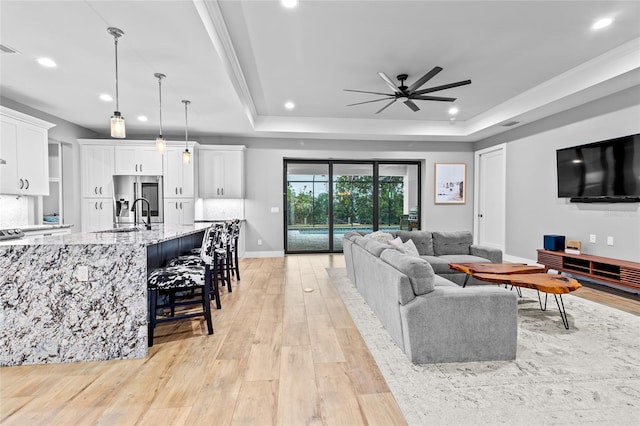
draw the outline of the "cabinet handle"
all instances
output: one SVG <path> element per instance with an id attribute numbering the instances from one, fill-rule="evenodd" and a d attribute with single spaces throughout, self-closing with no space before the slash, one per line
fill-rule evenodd
<path id="1" fill-rule="evenodd" d="M 29 183 L 28 179 L 25 179 L 26 183 L 26 185 L 25 189 L 28 189 L 29 187 Z"/>
<path id="2" fill-rule="evenodd" d="M 221 191 L 221 195 L 224 195 L 224 188 L 222 188 Z"/>
<path id="3" fill-rule="evenodd" d="M 94 187 L 94 193 L 97 194 L 98 194 L 98 187 L 96 187 L 98 186 Z"/>
<path id="4" fill-rule="evenodd" d="M 23 189 L 24 185 L 24 183 L 23 179 L 19 179 L 20 181 L 20 188 L 18 189 Z"/>
<path id="5" fill-rule="evenodd" d="M 102 211 L 103 207 L 103 202 L 100 202 L 100 208 Z"/>
<path id="6" fill-rule="evenodd" d="M 142 166 L 142 164 L 140 164 L 140 172 L 142 172 L 143 171 Z"/>
<path id="7" fill-rule="evenodd" d="M 183 207 L 182 205 L 182 202 L 180 202 L 180 207 L 181 211 Z"/>
<path id="8" fill-rule="evenodd" d="M 180 188 L 180 194 L 182 195 L 183 194 L 183 190 L 181 186 Z"/>
<path id="9" fill-rule="evenodd" d="M 217 188 L 217 195 L 220 195 L 220 188 Z"/>
<path id="10" fill-rule="evenodd" d="M 175 206 L 177 210 L 178 208 L 178 204 L 176 201 Z"/>
<path id="11" fill-rule="evenodd" d="M 138 166 L 136 163 L 135 168 L 136 173 L 138 170 Z"/>
<path id="12" fill-rule="evenodd" d="M 102 187 L 100 187 L 99 192 L 101 196 L 103 192 L 102 190 Z"/>
<path id="13" fill-rule="evenodd" d="M 178 187 L 175 187 L 175 192 L 177 196 L 178 193 Z"/>
<path id="14" fill-rule="evenodd" d="M 95 202 L 95 206 L 94 206 L 97 211 L 98 208 L 98 202 Z"/>

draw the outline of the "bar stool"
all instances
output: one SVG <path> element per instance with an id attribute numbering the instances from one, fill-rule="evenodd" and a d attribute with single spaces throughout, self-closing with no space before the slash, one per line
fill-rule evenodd
<path id="1" fill-rule="evenodd" d="M 212 276 L 210 268 L 213 257 L 214 241 L 215 233 L 213 228 L 208 228 L 203 239 L 203 246 L 201 252 L 201 260 L 205 266 L 177 266 L 154 269 L 148 274 L 147 283 L 149 303 L 148 346 L 153 346 L 155 326 L 159 323 L 203 316 L 207 323 L 208 334 L 213 334 L 213 328 L 210 305 L 212 290 Z M 202 304 L 202 311 L 175 315 L 175 308 L 181 306 L 189 306 Z M 157 319 L 157 310 L 162 308 L 170 308 L 170 317 Z M 187 300 L 181 297 L 176 297 L 176 293 L 192 291 L 195 293 L 188 298 L 199 297 L 199 300 Z M 168 294 L 168 303 L 158 304 L 158 294 Z M 219 293 L 214 289 L 215 298 L 219 301 Z M 199 293 L 194 292 L 200 289 Z"/>
<path id="2" fill-rule="evenodd" d="M 240 231 L 240 219 L 234 219 L 230 221 L 231 233 L 230 231 L 229 250 L 229 260 L 228 260 L 231 270 L 232 275 L 239 281 L 240 279 L 239 267 L 238 256 L 238 243 Z"/>

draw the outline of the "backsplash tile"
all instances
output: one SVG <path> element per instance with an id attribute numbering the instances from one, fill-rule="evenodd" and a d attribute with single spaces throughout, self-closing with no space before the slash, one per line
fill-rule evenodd
<path id="1" fill-rule="evenodd" d="M 29 201 L 28 197 L 17 197 L 14 195 L 8 195 L 2 194 L 0 197 L 0 228 L 7 228 L 24 226 L 29 224 L 29 218 L 30 214 L 29 209 Z"/>
<path id="2" fill-rule="evenodd" d="M 198 199 L 195 204 L 195 220 L 225 220 L 237 218 L 240 219 L 244 219 L 244 199 Z"/>

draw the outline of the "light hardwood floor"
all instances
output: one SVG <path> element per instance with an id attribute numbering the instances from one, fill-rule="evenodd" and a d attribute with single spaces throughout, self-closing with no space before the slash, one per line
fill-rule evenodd
<path id="1" fill-rule="evenodd" d="M 213 310 L 215 334 L 208 336 L 202 319 L 161 324 L 158 328 L 156 342 L 147 359 L 10 367 L 0 368 L 0 423 L 8 425 L 43 424 L 174 424 L 250 425 L 359 424 L 401 425 L 406 423 L 378 368 L 326 273 L 326 267 L 344 267 L 343 255 L 300 255 L 279 258 L 241 260 L 241 282 L 235 282 L 232 294 L 222 289 L 222 310 Z"/>
<path id="2" fill-rule="evenodd" d="M 213 310 L 215 335 L 208 336 L 203 320 L 183 321 L 159 325 L 155 344 L 146 359 L 12 367 L 0 368 L 0 423 L 8 425 L 41 424 L 176 424 L 249 425 L 358 424 L 401 425 L 406 423 L 380 372 L 326 273 L 326 267 L 344 267 L 343 255 L 290 255 L 283 258 L 245 259 L 241 261 L 242 281 L 234 283 L 234 293 L 222 292 L 223 310 Z M 584 287 L 572 294 L 640 315 L 640 304 L 636 299 L 627 299 Z"/>

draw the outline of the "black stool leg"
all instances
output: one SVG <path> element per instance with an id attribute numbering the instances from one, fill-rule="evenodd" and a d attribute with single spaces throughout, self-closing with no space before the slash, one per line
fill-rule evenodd
<path id="1" fill-rule="evenodd" d="M 234 250 L 234 266 L 236 278 L 239 282 L 240 280 L 239 266 L 238 257 L 238 253 L 237 242 L 236 242 Z"/>
<path id="2" fill-rule="evenodd" d="M 156 314 L 157 294 L 157 290 L 152 288 L 149 292 L 149 310 L 148 308 L 149 313 L 148 334 L 148 347 L 152 347 L 154 338 L 154 331 L 156 324 Z"/>
<path id="3" fill-rule="evenodd" d="M 211 293 L 211 289 L 210 280 L 207 279 L 205 275 L 205 285 L 202 291 L 203 302 L 204 310 L 204 316 L 206 320 L 207 324 L 208 334 L 210 335 L 214 333 L 213 329 L 211 313 L 210 297 Z"/>

